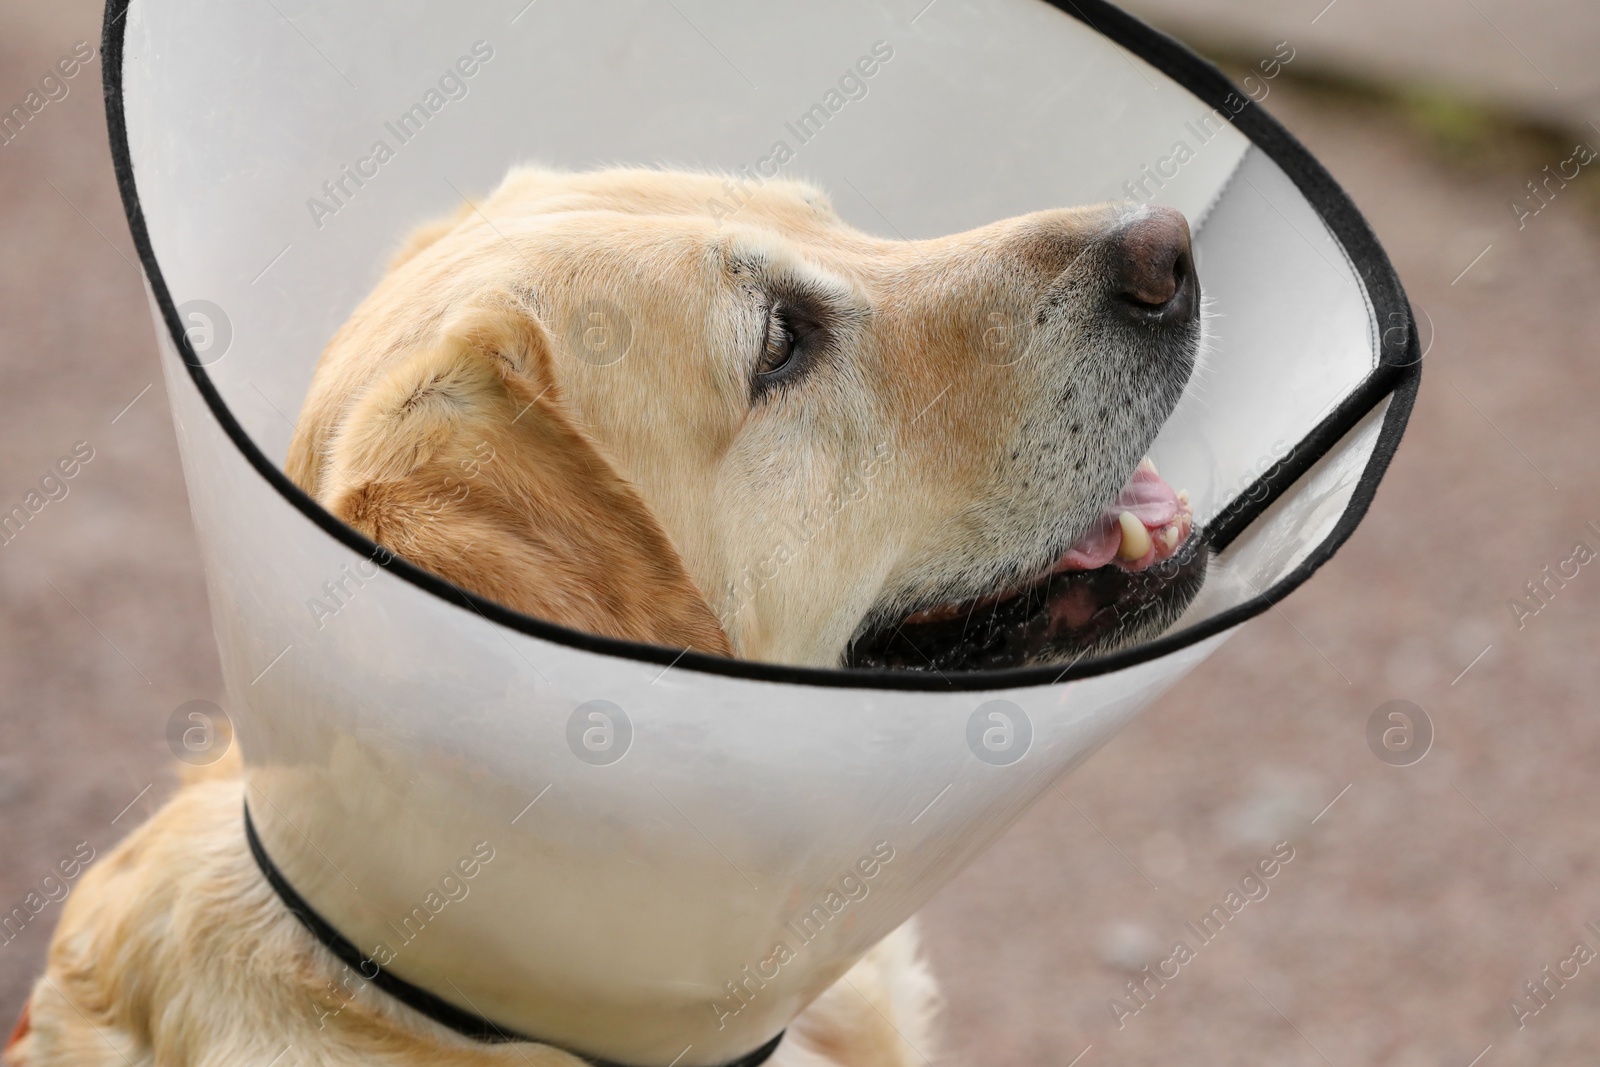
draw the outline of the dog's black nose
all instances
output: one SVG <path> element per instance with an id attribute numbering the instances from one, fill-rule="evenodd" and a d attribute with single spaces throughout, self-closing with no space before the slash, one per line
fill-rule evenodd
<path id="1" fill-rule="evenodd" d="M 1182 213 L 1172 208 L 1151 205 L 1135 220 L 1124 225 L 1112 236 L 1113 304 L 1125 316 L 1135 322 L 1157 324 L 1191 321 L 1198 311 L 1199 287 L 1195 271 L 1188 224 Z"/>

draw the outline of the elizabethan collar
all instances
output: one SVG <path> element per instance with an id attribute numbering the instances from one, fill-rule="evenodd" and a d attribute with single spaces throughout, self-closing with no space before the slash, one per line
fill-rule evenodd
<path id="1" fill-rule="evenodd" d="M 1381 247 L 1330 176 L 1256 104 L 1294 53 L 1288 41 L 1237 87 L 1180 46 L 1099 0 L 751 5 L 715 0 L 473 6 L 386 2 L 201 6 L 172 0 L 112 0 L 104 58 L 113 149 L 134 236 L 150 288 L 232 710 L 246 762 L 252 841 L 283 894 L 323 925 L 319 935 L 467 1027 L 537 1038 L 599 1060 L 652 1066 L 722 1064 L 758 1054 L 820 992 L 982 851 L 1050 785 L 1213 650 L 1241 622 L 1282 598 L 1334 552 L 1362 517 L 1404 427 L 1421 371 L 1410 308 Z M 623 160 L 725 169 L 729 212 L 748 183 L 798 174 L 831 190 L 842 216 L 869 231 L 924 238 L 1043 208 L 1124 198 L 1173 204 L 1192 220 L 1200 278 L 1217 317 L 1201 376 L 1151 450 L 1170 483 L 1187 487 L 1215 558 L 1205 590 L 1169 633 L 1134 649 L 1057 668 L 951 673 L 798 669 L 706 657 L 581 634 L 514 613 L 388 555 L 320 509 L 279 468 L 321 346 L 372 284 L 386 252 L 408 228 L 489 187 L 520 158 L 577 169 Z"/>

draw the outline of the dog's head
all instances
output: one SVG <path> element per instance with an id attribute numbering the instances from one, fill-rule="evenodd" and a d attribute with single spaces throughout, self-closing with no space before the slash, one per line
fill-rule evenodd
<path id="1" fill-rule="evenodd" d="M 543 618 L 615 636 L 786 663 L 954 668 L 1062 660 L 1144 637 L 1170 622 L 1199 586 L 1205 553 L 1187 548 L 1189 510 L 1141 460 L 1189 380 L 1201 341 L 1200 298 L 1184 217 L 1168 209 L 1122 205 L 1036 212 L 937 240 L 883 240 L 845 225 L 818 190 L 794 182 L 738 183 L 708 175 L 642 170 L 568 174 L 522 168 L 487 199 L 418 234 L 324 354 L 291 449 L 289 473 L 337 514 L 392 550 L 478 593 Z"/>

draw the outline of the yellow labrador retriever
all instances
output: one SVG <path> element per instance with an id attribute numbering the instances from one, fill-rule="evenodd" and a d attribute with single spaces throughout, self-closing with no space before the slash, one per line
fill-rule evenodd
<path id="1" fill-rule="evenodd" d="M 331 511 L 381 544 L 462 586 L 532 615 L 591 632 L 716 654 L 806 665 L 952 670 L 1060 662 L 1137 640 L 1167 626 L 1197 589 L 1205 568 L 1187 503 L 1141 458 L 1187 384 L 1201 347 L 1200 296 L 1184 217 L 1167 209 L 1121 205 L 1042 211 L 930 241 L 883 240 L 845 225 L 817 189 L 785 180 L 743 190 L 730 216 L 723 177 L 647 170 L 573 174 L 517 168 L 489 198 L 417 233 L 323 355 L 291 447 L 288 473 Z M 236 771 L 193 782 L 87 875 L 66 905 L 47 966 L 5 1058 L 15 1067 L 126 1065 L 576 1065 L 582 1061 L 545 1045 L 477 1045 L 374 990 L 332 1001 L 339 964 L 284 908 L 250 858 L 240 820 L 242 785 Z M 929 1047 L 934 991 L 907 927 L 884 942 L 795 1022 L 770 1062 L 788 1067 L 913 1064 Z"/>

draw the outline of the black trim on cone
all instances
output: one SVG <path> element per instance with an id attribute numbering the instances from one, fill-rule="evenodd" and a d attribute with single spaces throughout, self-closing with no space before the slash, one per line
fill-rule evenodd
<path id="1" fill-rule="evenodd" d="M 570 648 L 710 674 L 815 687 L 925 691 L 991 691 L 1052 684 L 1109 673 L 1166 656 L 1261 614 L 1309 578 L 1341 546 L 1364 515 L 1404 431 L 1421 377 L 1421 356 L 1411 308 L 1390 261 L 1362 215 L 1322 165 L 1266 111 L 1243 94 L 1216 68 L 1180 43 L 1103 0 L 1049 0 L 1052 5 L 1151 64 L 1207 104 L 1217 108 L 1295 183 L 1341 246 L 1365 284 L 1379 336 L 1379 365 L 1344 400 L 1213 522 L 1207 532 L 1212 548 L 1222 551 L 1385 397 L 1393 396 L 1374 450 L 1335 529 L 1302 563 L 1261 594 L 1187 628 L 1125 650 L 1067 665 L 950 673 L 798 667 L 734 659 L 595 635 L 525 615 L 461 588 L 393 554 L 335 518 L 291 480 L 253 442 L 227 406 L 191 346 L 157 260 L 139 199 L 122 100 L 123 48 L 129 0 L 108 0 L 102 46 L 103 86 L 113 162 L 132 237 L 166 329 L 195 386 L 225 433 L 260 476 L 309 520 L 343 545 L 435 596 L 520 633 Z M 1243 102 L 1235 112 L 1229 98 Z"/>
<path id="2" fill-rule="evenodd" d="M 271 888 L 294 917 L 332 954 L 395 999 L 445 1027 L 468 1038 L 490 1044 L 525 1042 L 559 1049 L 594 1067 L 628 1067 L 616 1061 L 590 1056 L 552 1042 L 529 1037 L 452 1004 L 438 996 L 395 975 L 364 954 L 298 894 L 266 852 L 258 836 L 246 802 L 244 806 L 244 830 L 252 856 Z M 720 1067 L 758 1067 L 769 1059 L 784 1038 L 783 1030 L 759 1048 Z"/>

